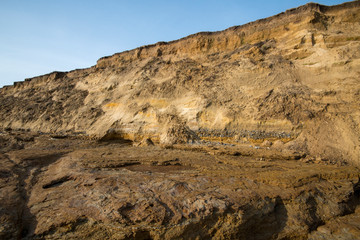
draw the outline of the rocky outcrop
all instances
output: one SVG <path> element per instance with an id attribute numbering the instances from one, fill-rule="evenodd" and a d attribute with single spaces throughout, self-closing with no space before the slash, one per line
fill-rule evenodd
<path id="1" fill-rule="evenodd" d="M 44 134 L 11 131 L 1 133 L 6 137 L 16 139 L 25 149 L 9 151 L 0 154 L 1 167 L 0 176 L 0 239 L 211 239 L 308 239 L 338 239 L 337 235 L 349 239 L 356 239 L 360 230 L 358 207 L 360 203 L 359 170 L 350 166 L 332 165 L 325 161 L 313 162 L 308 159 L 294 160 L 294 154 L 264 148 L 256 149 L 234 147 L 223 145 L 175 145 L 171 148 L 163 148 L 151 145 L 134 148 L 129 142 L 99 142 L 72 136 L 57 138 Z M 20 139 L 32 139 L 27 142 Z"/>

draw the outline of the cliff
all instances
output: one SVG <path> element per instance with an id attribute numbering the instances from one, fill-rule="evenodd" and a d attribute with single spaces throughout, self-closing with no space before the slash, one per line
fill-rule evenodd
<path id="1" fill-rule="evenodd" d="M 171 42 L 161 42 L 99 59 L 94 67 L 67 72 L 56 72 L 28 79 L 0 89 L 0 239 L 282 239 L 357 239 L 360 233 L 360 81 L 360 0 L 334 6 L 327 6 L 311 3 L 271 17 L 221 31 L 199 33 Z"/>
<path id="2" fill-rule="evenodd" d="M 296 142 L 297 147 L 306 153 L 330 159 L 344 160 L 359 164 L 359 81 L 359 18 L 359 1 L 329 7 L 311 3 L 285 12 L 272 17 L 222 31 L 198 33 L 172 42 L 161 42 L 99 59 L 96 65 L 90 68 L 61 73 L 57 72 L 29 79 L 1 89 L 0 125 L 4 128 L 40 130 L 46 132 L 85 132 L 90 135 L 101 137 L 111 130 L 112 135 L 137 141 L 144 137 L 150 137 L 156 142 L 169 142 L 169 132 L 174 128 L 187 129 L 203 139 L 234 142 L 240 137 L 259 142 L 265 139 Z"/>

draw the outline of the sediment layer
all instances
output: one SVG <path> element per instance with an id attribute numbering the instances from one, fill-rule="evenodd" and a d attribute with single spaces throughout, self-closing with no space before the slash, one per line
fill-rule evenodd
<path id="1" fill-rule="evenodd" d="M 171 144 L 177 141 L 188 142 L 198 139 L 225 140 L 234 144 L 240 141 L 249 142 L 276 141 L 291 142 L 300 150 L 313 156 L 359 164 L 360 150 L 359 83 L 360 5 L 359 0 L 330 7 L 312 3 L 271 17 L 240 26 L 232 27 L 223 31 L 198 33 L 172 42 L 161 42 L 99 59 L 96 65 L 90 68 L 65 72 L 57 72 L 29 79 L 1 89 L 0 125 L 4 128 L 23 129 L 47 132 L 82 132 L 98 138 L 106 137 L 125 138 L 135 141 L 150 138 L 155 142 Z"/>

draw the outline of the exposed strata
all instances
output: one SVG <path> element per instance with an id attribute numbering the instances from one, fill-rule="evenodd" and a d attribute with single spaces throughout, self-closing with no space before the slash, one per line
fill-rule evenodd
<path id="1" fill-rule="evenodd" d="M 0 89 L 0 190 L 0 239 L 50 239 L 88 238 L 97 239 L 197 239 L 335 239 L 345 236 L 349 239 L 356 239 L 360 234 L 359 215 L 359 169 L 355 165 L 359 165 L 360 83 L 360 0 L 331 7 L 309 4 L 266 19 L 214 33 L 199 33 L 168 43 L 163 42 L 102 58 L 93 67 L 64 73 L 56 72 L 26 80 Z"/>
<path id="2" fill-rule="evenodd" d="M 62 73 L 58 72 L 26 80 L 1 89 L 1 109 L 0 122 L 3 127 L 19 128 L 52 132 L 68 131 L 85 132 L 90 135 L 101 137 L 110 131 L 121 137 L 137 140 L 150 137 L 157 143 L 175 125 L 181 125 L 197 134 L 220 141 L 212 136 L 211 132 L 232 133 L 226 140 L 235 140 L 234 136 L 243 136 L 245 132 L 256 132 L 256 139 L 282 140 L 286 142 L 292 140 L 298 141 L 304 152 L 330 159 L 339 159 L 359 163 L 359 71 L 359 18 L 359 0 L 341 5 L 329 7 L 311 3 L 272 17 L 219 32 L 195 34 L 179 40 L 167 43 L 163 42 L 102 58 L 91 68 Z"/>

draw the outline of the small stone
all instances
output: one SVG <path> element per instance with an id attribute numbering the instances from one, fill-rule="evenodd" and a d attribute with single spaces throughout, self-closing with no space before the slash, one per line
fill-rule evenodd
<path id="1" fill-rule="evenodd" d="M 270 140 L 266 140 L 260 145 L 263 147 L 268 147 L 272 146 L 272 142 L 268 141 Z"/>
<path id="2" fill-rule="evenodd" d="M 279 149 L 283 148 L 284 144 L 281 140 L 277 140 L 272 144 L 272 148 Z"/>

